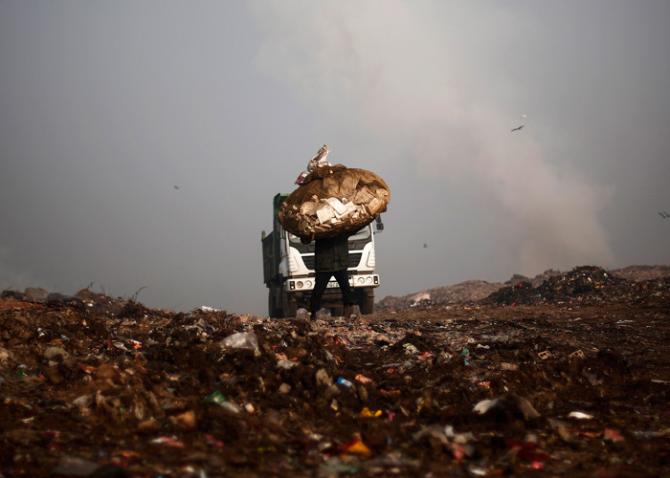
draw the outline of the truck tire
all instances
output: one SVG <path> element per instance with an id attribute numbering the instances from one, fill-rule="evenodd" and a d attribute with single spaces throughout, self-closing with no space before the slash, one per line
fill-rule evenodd
<path id="1" fill-rule="evenodd" d="M 281 315 L 285 318 L 292 318 L 296 317 L 297 309 L 297 303 L 295 299 L 290 296 L 287 292 L 283 292 L 282 297 L 282 313 Z"/>
<path id="2" fill-rule="evenodd" d="M 370 288 L 365 290 L 361 302 L 359 306 L 361 314 L 366 315 L 372 314 L 374 311 L 374 289 Z"/>
<path id="3" fill-rule="evenodd" d="M 282 311 L 277 305 L 275 299 L 276 292 L 275 292 L 274 288 L 270 288 L 268 294 L 268 313 L 270 318 L 278 318 L 282 316 Z"/>

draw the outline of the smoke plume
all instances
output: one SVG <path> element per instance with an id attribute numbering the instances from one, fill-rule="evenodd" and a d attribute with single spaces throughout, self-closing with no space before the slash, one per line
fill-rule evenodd
<path id="1" fill-rule="evenodd" d="M 547 267 L 567 267 L 584 263 L 610 264 L 613 257 L 597 214 L 608 201 L 608 190 L 592 185 L 577 172 L 550 159 L 531 127 L 512 133 L 510 129 L 524 122 L 532 122 L 534 117 L 521 118 L 524 93 L 515 85 L 505 63 L 509 48 L 527 29 L 525 19 L 492 4 L 468 2 L 406 2 L 401 0 L 317 2 L 279 0 L 271 4 L 264 1 L 254 8 L 265 36 L 257 61 L 266 72 L 285 82 L 305 103 L 347 127 L 358 128 L 388 150 L 401 152 L 389 161 L 413 160 L 418 176 L 443 177 L 447 187 L 476 189 L 486 203 L 501 217 L 501 234 L 513 237 L 520 270 L 529 274 Z"/>

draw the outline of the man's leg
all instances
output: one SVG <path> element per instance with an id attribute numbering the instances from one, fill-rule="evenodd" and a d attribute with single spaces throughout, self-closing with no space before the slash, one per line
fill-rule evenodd
<path id="1" fill-rule="evenodd" d="M 310 307 L 311 315 L 311 319 L 316 319 L 316 314 L 321 307 L 321 299 L 324 292 L 326 288 L 332 274 L 331 272 L 323 272 L 317 271 L 315 274 L 315 285 L 311 296 Z"/>
<path id="2" fill-rule="evenodd" d="M 346 269 L 334 272 L 333 275 L 337 281 L 341 290 L 343 306 L 343 314 L 346 318 L 351 315 L 352 307 L 351 307 L 355 302 L 353 294 L 349 282 L 349 274 Z"/>

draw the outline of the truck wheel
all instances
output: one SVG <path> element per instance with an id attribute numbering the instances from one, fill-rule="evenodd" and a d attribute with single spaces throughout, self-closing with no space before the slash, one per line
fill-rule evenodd
<path id="1" fill-rule="evenodd" d="M 281 317 L 281 309 L 278 308 L 275 302 L 275 291 L 270 287 L 268 294 L 268 313 L 270 318 L 277 318 Z"/>
<path id="2" fill-rule="evenodd" d="M 367 289 L 363 295 L 359 308 L 360 308 L 361 314 L 366 315 L 372 314 L 374 311 L 374 289 Z"/>
<path id="3" fill-rule="evenodd" d="M 295 299 L 290 296 L 287 292 L 284 292 L 282 296 L 282 316 L 285 318 L 292 318 L 296 316 L 297 310 L 297 303 Z"/>

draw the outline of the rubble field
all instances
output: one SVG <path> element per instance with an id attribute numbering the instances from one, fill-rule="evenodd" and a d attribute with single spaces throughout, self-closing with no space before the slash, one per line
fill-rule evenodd
<path id="1" fill-rule="evenodd" d="M 5 291 L 0 303 L 0 477 L 80 476 L 97 477 L 399 476 L 432 477 L 563 476 L 586 477 L 670 477 L 670 278 L 636 282 L 609 277 L 596 268 L 582 268 L 551 278 L 537 287 L 522 284 L 499 290 L 481 302 L 390 310 L 356 319 L 324 316 L 314 322 L 236 315 L 203 307 L 185 314 L 147 308 L 135 301 L 111 298 L 85 289 L 73 297 L 51 295 L 37 299 Z"/>

